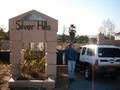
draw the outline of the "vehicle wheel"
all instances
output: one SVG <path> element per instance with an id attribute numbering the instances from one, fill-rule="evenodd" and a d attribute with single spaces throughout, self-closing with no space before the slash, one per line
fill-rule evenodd
<path id="1" fill-rule="evenodd" d="M 85 67 L 84 76 L 86 80 L 92 80 L 92 70 L 91 66 L 87 66 Z"/>

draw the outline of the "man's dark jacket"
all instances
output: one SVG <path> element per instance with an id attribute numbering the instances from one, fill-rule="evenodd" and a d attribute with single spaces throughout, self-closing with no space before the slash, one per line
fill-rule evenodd
<path id="1" fill-rule="evenodd" d="M 75 49 L 71 48 L 67 48 L 63 51 L 65 51 L 65 55 L 67 60 L 74 61 L 78 60 L 77 59 L 77 53 Z"/>

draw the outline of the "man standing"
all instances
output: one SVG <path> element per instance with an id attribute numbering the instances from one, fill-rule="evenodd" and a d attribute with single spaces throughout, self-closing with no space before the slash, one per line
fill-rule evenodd
<path id="1" fill-rule="evenodd" d="M 75 49 L 73 48 L 73 44 L 71 43 L 69 44 L 68 45 L 68 46 L 65 50 L 65 54 L 68 64 L 68 77 L 71 84 L 74 80 L 74 74 L 75 66 L 77 58 L 77 53 Z"/>

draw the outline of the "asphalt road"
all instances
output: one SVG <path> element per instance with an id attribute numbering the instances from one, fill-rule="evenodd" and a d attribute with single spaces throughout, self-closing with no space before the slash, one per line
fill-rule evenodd
<path id="1" fill-rule="evenodd" d="M 120 90 L 120 78 L 116 79 L 113 79 L 107 75 L 108 76 L 103 76 L 95 77 L 97 78 L 93 81 L 89 81 L 85 80 L 82 74 L 81 73 L 77 73 L 76 75 L 76 79 L 75 82 L 74 82 L 69 86 L 69 90 Z"/>
<path id="2" fill-rule="evenodd" d="M 76 75 L 75 81 L 71 84 L 69 84 L 68 80 L 67 80 L 67 75 L 63 75 L 66 76 L 66 77 L 60 78 L 62 79 L 57 81 L 59 82 L 57 82 L 58 84 L 57 88 L 54 90 L 120 90 L 120 78 L 116 79 L 112 79 L 111 77 L 107 76 L 101 76 L 97 77 L 94 81 L 88 81 L 84 79 L 83 73 L 78 73 L 74 74 Z"/>

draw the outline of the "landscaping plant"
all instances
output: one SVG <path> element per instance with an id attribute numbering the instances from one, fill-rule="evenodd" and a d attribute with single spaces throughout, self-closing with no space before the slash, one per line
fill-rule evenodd
<path id="1" fill-rule="evenodd" d="M 45 74 L 45 51 L 36 51 L 28 49 L 27 49 L 24 54 L 24 61 L 25 62 L 21 63 L 21 75 L 23 79 L 38 79 L 43 80 L 47 79 L 47 76 Z"/>

